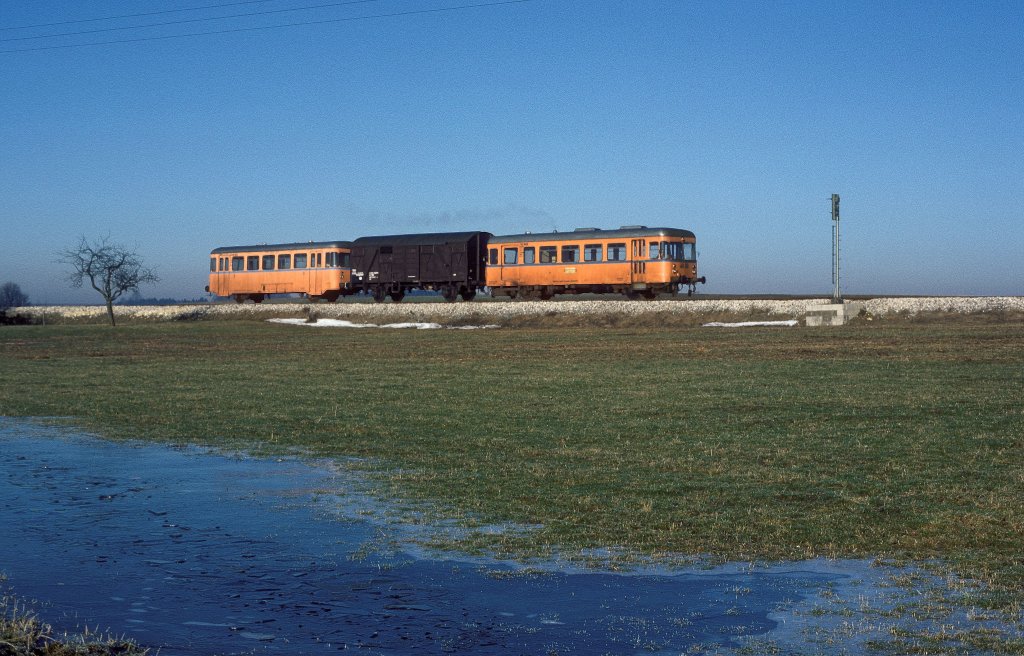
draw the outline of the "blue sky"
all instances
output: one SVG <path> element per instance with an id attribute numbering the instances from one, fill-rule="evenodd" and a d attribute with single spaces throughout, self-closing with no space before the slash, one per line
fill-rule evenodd
<path id="1" fill-rule="evenodd" d="M 532 0 L 514 4 L 204 36 L 0 54 L 0 184 L 1 282 L 16 281 L 34 302 L 98 302 L 96 293 L 68 289 L 55 253 L 78 238 L 107 236 L 136 248 L 163 280 L 142 290 L 145 296 L 201 297 L 211 248 L 233 244 L 353 238 L 369 234 L 475 229 L 501 233 L 635 224 L 688 228 L 697 234 L 706 293 L 831 293 L 831 193 L 842 196 L 843 276 L 846 293 L 1024 295 L 1024 35 L 1024 3 L 690 2 L 663 0 Z M 335 19 L 475 4 L 468 0 L 388 0 L 260 16 L 42 39 L 22 37 L 325 4 L 326 0 L 270 0 L 238 6 L 0 32 L 0 51 Z M 0 28 L 219 4 L 218 0 L 1 1 Z"/>

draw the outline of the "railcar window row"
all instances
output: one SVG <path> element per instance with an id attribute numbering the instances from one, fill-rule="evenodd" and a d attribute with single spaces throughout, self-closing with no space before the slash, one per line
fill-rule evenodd
<path id="1" fill-rule="evenodd" d="M 210 272 L 266 271 L 314 268 L 322 268 L 326 258 L 326 266 L 332 268 L 346 268 L 350 266 L 350 253 L 337 252 L 317 253 L 305 253 L 269 255 L 254 255 L 210 258 Z"/>
<path id="2" fill-rule="evenodd" d="M 604 259 L 604 248 L 602 244 L 585 244 L 582 248 L 583 262 L 607 262 L 627 261 L 625 243 L 612 243 L 607 245 L 607 260 Z M 580 245 L 563 245 L 561 249 L 561 256 L 559 260 L 558 246 L 539 246 L 539 263 L 543 264 L 566 263 L 573 263 L 580 262 L 581 249 Z M 515 247 L 507 247 L 502 249 L 501 259 L 503 264 L 509 265 L 518 264 L 519 249 Z M 537 260 L 537 247 L 530 246 L 522 248 L 522 264 L 534 264 Z M 498 265 L 499 253 L 497 248 L 490 248 L 488 260 L 491 265 Z"/>

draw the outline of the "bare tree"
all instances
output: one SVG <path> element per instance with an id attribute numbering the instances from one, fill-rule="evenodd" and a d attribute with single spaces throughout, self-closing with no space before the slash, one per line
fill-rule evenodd
<path id="1" fill-rule="evenodd" d="M 0 288 L 0 314 L 11 308 L 26 306 L 29 302 L 28 296 L 22 292 L 18 284 L 11 282 L 5 282 Z"/>
<path id="2" fill-rule="evenodd" d="M 125 292 L 137 290 L 140 284 L 156 283 L 160 280 L 151 269 L 145 267 L 137 253 L 119 244 L 111 242 L 108 235 L 91 244 L 83 235 L 77 245 L 60 252 L 58 261 L 70 266 L 72 270 L 67 277 L 72 287 L 80 288 L 86 278 L 95 290 L 101 294 L 105 301 L 111 325 L 116 325 L 112 304 Z"/>

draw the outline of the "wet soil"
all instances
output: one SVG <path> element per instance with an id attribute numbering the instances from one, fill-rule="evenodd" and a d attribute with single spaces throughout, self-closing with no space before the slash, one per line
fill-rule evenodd
<path id="1" fill-rule="evenodd" d="M 38 600 L 41 618 L 64 630 L 87 627 L 123 634 L 168 656 L 183 654 L 313 654 L 357 649 L 367 654 L 581 654 L 680 653 L 696 646 L 727 651 L 747 638 L 768 635 L 778 627 L 777 612 L 851 576 L 811 564 L 756 570 L 729 568 L 707 572 L 619 574 L 559 569 L 538 573 L 495 562 L 436 559 L 408 553 L 375 553 L 383 528 L 369 520 L 346 517 L 313 490 L 345 490 L 353 486 L 343 472 L 288 459 L 232 457 L 190 448 L 108 442 L 37 424 L 0 418 L 0 569 L 17 595 Z"/>

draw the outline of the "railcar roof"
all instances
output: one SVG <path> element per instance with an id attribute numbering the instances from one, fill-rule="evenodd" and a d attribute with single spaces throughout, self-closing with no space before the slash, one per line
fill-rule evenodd
<path id="1" fill-rule="evenodd" d="M 353 242 L 345 241 L 335 241 L 311 242 L 303 242 L 276 244 L 266 244 L 242 246 L 234 246 L 218 247 L 211 251 L 211 255 L 216 254 L 261 252 L 278 251 L 299 251 L 313 249 L 343 248 L 350 249 Z"/>
<path id="2" fill-rule="evenodd" d="M 370 236 L 357 238 L 353 243 L 354 246 L 370 246 L 393 245 L 401 246 L 436 245 L 451 243 L 466 242 L 478 236 L 490 237 L 490 233 L 479 231 L 468 231 L 466 232 L 434 233 L 393 235 Z"/>
<path id="3" fill-rule="evenodd" d="M 582 242 L 595 239 L 623 239 L 643 237 L 672 237 L 695 238 L 694 233 L 688 230 L 673 228 L 658 228 L 636 227 L 610 230 L 598 229 L 580 229 L 568 232 L 538 233 L 527 233 L 521 234 L 492 236 L 489 241 L 490 244 L 521 242 L 562 241 Z"/>

